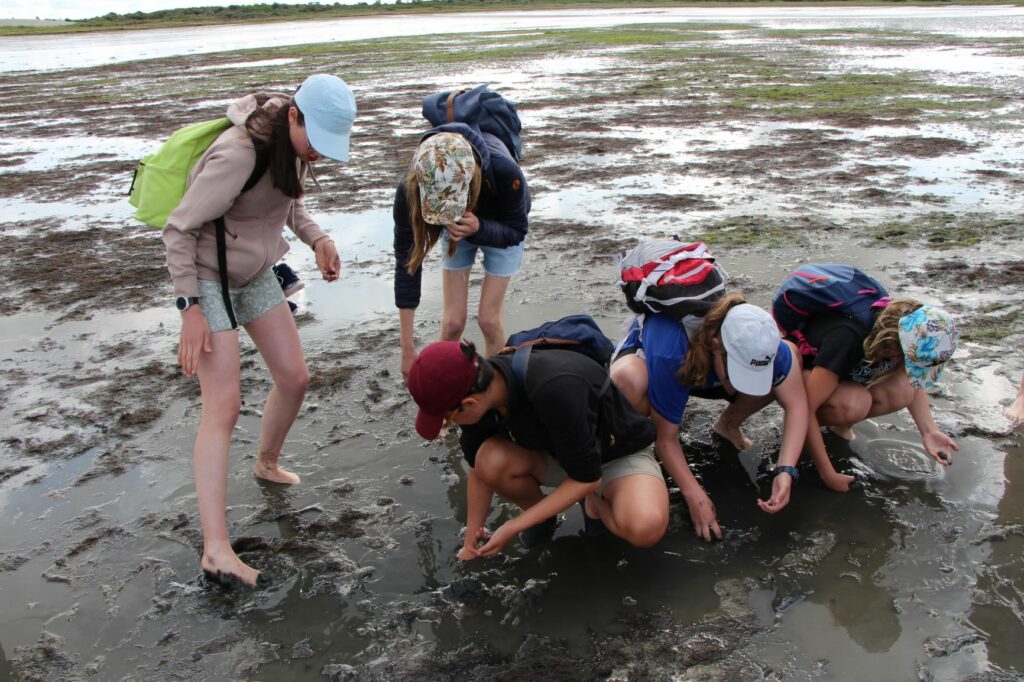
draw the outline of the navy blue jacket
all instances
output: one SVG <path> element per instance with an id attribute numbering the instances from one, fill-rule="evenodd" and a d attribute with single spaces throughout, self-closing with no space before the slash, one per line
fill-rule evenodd
<path id="1" fill-rule="evenodd" d="M 436 127 L 425 133 L 423 137 L 442 132 L 457 132 L 469 141 L 481 162 L 482 180 L 480 193 L 474 213 L 480 221 L 479 232 L 466 240 L 473 245 L 503 248 L 519 244 L 526 236 L 529 224 L 528 217 L 531 206 L 531 194 L 522 171 L 500 139 L 489 133 L 480 133 L 463 123 L 451 123 Z M 422 267 L 414 274 L 408 274 L 407 265 L 414 242 L 403 178 L 397 189 L 393 208 L 395 269 L 395 303 L 398 308 L 417 308 L 420 300 Z"/>

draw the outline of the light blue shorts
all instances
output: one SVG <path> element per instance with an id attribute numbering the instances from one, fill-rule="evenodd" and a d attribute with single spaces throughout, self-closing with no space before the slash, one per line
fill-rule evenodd
<path id="1" fill-rule="evenodd" d="M 483 266 L 486 274 L 501 277 L 511 277 L 520 269 L 523 258 L 525 246 L 525 240 L 514 246 L 502 248 L 474 245 L 465 240 L 458 241 L 455 252 L 452 256 L 448 256 L 448 242 L 447 234 L 443 233 L 440 242 L 442 257 L 442 269 L 447 270 L 467 270 L 473 267 L 478 250 L 483 253 Z"/>
<path id="2" fill-rule="evenodd" d="M 229 288 L 229 295 L 237 323 L 241 326 L 247 325 L 285 300 L 281 286 L 272 269 L 268 269 L 239 289 Z M 232 328 L 223 299 L 220 282 L 199 279 L 198 284 L 201 310 L 206 318 L 211 333 L 228 330 Z"/>

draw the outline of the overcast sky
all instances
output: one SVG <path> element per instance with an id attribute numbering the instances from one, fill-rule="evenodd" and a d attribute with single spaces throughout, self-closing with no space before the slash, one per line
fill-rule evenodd
<path id="1" fill-rule="evenodd" d="M 165 9 L 202 6 L 216 6 L 258 4 L 274 2 L 285 4 L 305 4 L 308 0 L 116 0 L 0 0 L 0 19 L 16 18 L 21 19 L 85 19 L 103 15 L 112 12 L 123 14 L 139 11 L 150 12 Z M 342 4 L 355 4 L 360 0 L 336 0 Z M 323 4 L 334 4 L 335 0 L 324 0 Z M 394 0 L 381 0 L 386 3 Z"/>

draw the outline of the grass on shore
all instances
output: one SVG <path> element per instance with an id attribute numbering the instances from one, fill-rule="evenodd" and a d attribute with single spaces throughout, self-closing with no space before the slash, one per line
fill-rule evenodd
<path id="1" fill-rule="evenodd" d="M 112 13 L 84 20 L 40 25 L 0 25 L 0 36 L 37 35 L 200 26 L 209 25 L 327 19 L 363 16 L 425 13 L 537 9 L 575 9 L 596 8 L 716 6 L 721 7 L 784 5 L 852 6 L 893 6 L 906 7 L 909 3 L 892 0 L 860 0 L 852 1 L 790 0 L 784 3 L 777 0 L 718 0 L 678 2 L 669 0 L 494 0 L 398 0 L 393 4 L 367 2 L 351 5 L 313 3 L 297 5 L 270 4 L 197 7 L 125 14 Z M 957 0 L 959 5 L 991 5 L 991 0 Z M 1024 0 L 1006 0 L 1001 4 L 1024 5 Z"/>

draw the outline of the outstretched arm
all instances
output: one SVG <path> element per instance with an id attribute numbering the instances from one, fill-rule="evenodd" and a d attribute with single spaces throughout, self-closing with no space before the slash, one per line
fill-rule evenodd
<path id="1" fill-rule="evenodd" d="M 926 392 L 922 389 L 916 389 L 914 397 L 907 407 L 922 437 L 922 443 L 930 456 L 942 465 L 949 465 L 952 461 L 952 451 L 958 451 L 959 447 L 952 438 L 940 430 L 933 419 Z"/>
<path id="2" fill-rule="evenodd" d="M 799 365 L 795 365 L 785 380 L 774 389 L 775 397 L 785 413 L 782 441 L 777 465 L 796 467 L 807 435 L 809 418 L 808 411 L 809 407 Z M 761 510 L 771 513 L 779 511 L 788 504 L 793 480 L 785 473 L 776 475 L 773 481 L 772 494 L 768 501 L 758 500 Z"/>
<path id="3" fill-rule="evenodd" d="M 549 494 L 521 514 L 503 524 L 493 533 L 485 545 L 476 550 L 476 555 L 482 557 L 498 555 L 510 541 L 519 533 L 566 510 L 600 487 L 600 480 L 586 483 L 567 478 Z M 469 528 L 467 528 L 467 538 L 469 535 Z"/>
<path id="4" fill-rule="evenodd" d="M 824 367 L 815 367 L 805 374 L 804 383 L 808 407 L 808 425 L 806 433 L 805 447 L 809 452 L 813 462 L 823 481 L 830 489 L 843 492 L 847 491 L 850 485 L 855 479 L 851 476 L 838 474 L 832 464 L 826 449 L 817 416 L 817 411 L 839 386 L 839 376 Z"/>
<path id="5" fill-rule="evenodd" d="M 679 425 L 669 421 L 652 409 L 651 416 L 657 431 L 655 447 L 657 454 L 680 490 L 687 504 L 690 515 L 695 527 L 696 535 L 710 542 L 715 537 L 722 540 L 723 534 L 717 522 L 715 507 L 711 500 L 693 474 L 684 455 L 679 439 Z"/>
<path id="6" fill-rule="evenodd" d="M 466 533 L 463 546 L 458 553 L 458 557 L 463 561 L 478 558 L 478 543 L 488 537 L 484 524 L 490 509 L 494 491 L 477 476 L 475 469 L 471 468 L 469 472 L 467 484 L 467 518 Z"/>

